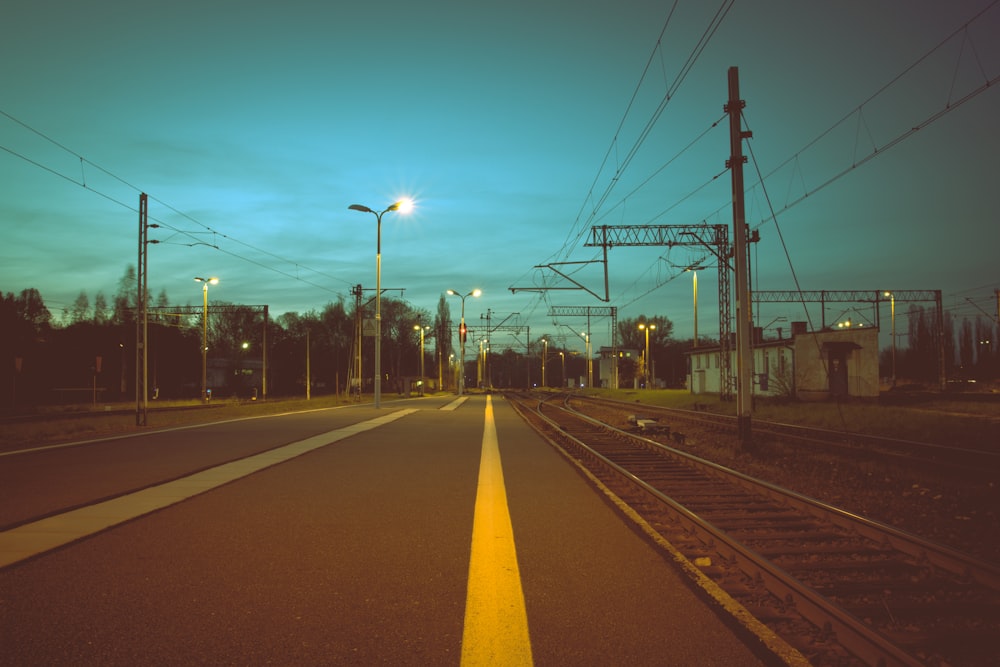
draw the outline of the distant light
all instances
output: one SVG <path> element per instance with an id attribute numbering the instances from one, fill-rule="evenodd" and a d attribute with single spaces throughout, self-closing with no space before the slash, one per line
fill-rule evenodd
<path id="1" fill-rule="evenodd" d="M 408 198 L 404 198 L 394 204 L 395 210 L 402 214 L 406 214 L 412 211 L 414 207 L 412 199 Z"/>

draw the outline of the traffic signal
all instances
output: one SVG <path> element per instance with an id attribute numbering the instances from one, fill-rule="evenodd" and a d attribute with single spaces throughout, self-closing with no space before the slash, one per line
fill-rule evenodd
<path id="1" fill-rule="evenodd" d="M 467 338 L 467 328 L 464 322 L 462 322 L 459 328 L 460 342 L 464 344 Z"/>

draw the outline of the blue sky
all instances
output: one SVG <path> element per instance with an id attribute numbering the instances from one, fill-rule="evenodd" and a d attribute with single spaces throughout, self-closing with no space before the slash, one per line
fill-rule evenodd
<path id="1" fill-rule="evenodd" d="M 479 301 L 467 300 L 466 319 L 516 317 L 536 334 L 565 334 L 571 348 L 584 320 L 548 317 L 550 306 L 617 306 L 620 318 L 662 314 L 673 321 L 678 339 L 692 336 L 692 281 L 679 270 L 706 254 L 687 248 L 616 248 L 609 250 L 607 304 L 584 291 L 511 291 L 510 287 L 569 286 L 538 265 L 596 260 L 601 251 L 583 246 L 592 224 L 732 224 L 726 123 L 727 68 L 738 66 L 753 159 L 746 167 L 747 219 L 762 235 L 752 254 L 755 287 L 772 290 L 806 290 L 943 290 L 946 307 L 958 318 L 994 312 L 1000 242 L 998 171 L 1000 95 L 995 85 L 946 113 L 959 100 L 1000 73 L 1000 9 L 993 0 L 703 2 L 368 2 L 62 2 L 13 0 L 5 6 L 0 47 L 0 291 L 37 288 L 57 317 L 83 292 L 112 297 L 127 264 L 136 264 L 138 192 L 148 192 L 150 220 L 165 226 L 150 231 L 149 286 L 178 305 L 201 303 L 196 274 L 220 277 L 209 296 L 232 303 L 269 304 L 272 313 L 318 311 L 358 284 L 375 287 L 375 217 L 347 210 L 354 202 L 381 209 L 403 195 L 417 201 L 412 215 L 385 214 L 382 227 L 382 283 L 433 314 L 444 290 L 484 290 Z M 718 331 L 715 269 L 699 275 L 699 334 Z M 763 306 L 759 321 L 806 319 L 799 305 Z M 603 296 L 602 266 L 581 264 L 574 277 Z M 685 67 L 720 7 L 725 15 L 687 71 Z M 594 346 L 610 344 L 607 321 L 593 320 Z M 851 306 L 828 306 L 827 321 Z M 966 32 L 945 40 L 977 15 Z"/>

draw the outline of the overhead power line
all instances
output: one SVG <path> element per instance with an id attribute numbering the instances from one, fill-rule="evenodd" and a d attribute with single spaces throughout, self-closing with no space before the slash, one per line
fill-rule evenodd
<path id="1" fill-rule="evenodd" d="M 349 281 L 333 276 L 238 239 L 214 228 L 160 199 L 150 195 L 149 198 L 179 216 L 202 228 L 203 232 L 185 230 L 154 216 L 148 216 L 161 227 L 193 240 L 190 245 L 206 245 L 229 256 L 333 294 L 343 296 L 341 292 L 298 276 L 276 267 L 204 241 L 196 235 L 206 232 L 259 253 L 325 278 L 351 285 Z M 137 193 L 144 192 L 141 188 L 119 176 L 108 169 L 90 160 L 39 130 L 1 109 L 1 115 L 78 160 L 81 166 L 81 172 L 79 180 L 7 146 L 0 145 L 1 150 L 38 168 L 104 198 L 109 201 L 137 214 L 137 207 L 125 202 L 86 183 L 85 166 L 93 167 Z"/>

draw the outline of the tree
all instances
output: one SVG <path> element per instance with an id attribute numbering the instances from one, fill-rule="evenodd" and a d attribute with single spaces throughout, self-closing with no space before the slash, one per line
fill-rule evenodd
<path id="1" fill-rule="evenodd" d="M 336 302 L 328 303 L 317 320 L 307 318 L 305 324 L 312 331 L 312 335 L 324 338 L 327 357 L 323 366 L 325 373 L 321 377 L 325 378 L 327 385 L 333 387 L 335 392 L 339 392 L 340 385 L 346 388 L 355 340 L 355 314 L 347 312 L 343 298 Z"/>
<path id="2" fill-rule="evenodd" d="M 444 372 L 453 349 L 451 332 L 452 326 L 451 314 L 446 297 L 442 295 L 439 300 L 437 311 L 434 321 L 434 331 L 436 360 L 439 377 L 443 383 L 447 381 L 451 374 Z"/>
<path id="3" fill-rule="evenodd" d="M 90 320 L 90 303 L 85 291 L 81 290 L 71 307 L 69 320 L 71 324 L 74 324 Z"/>
<path id="4" fill-rule="evenodd" d="M 663 316 L 651 316 L 641 315 L 637 318 L 626 318 L 618 321 L 618 332 L 622 348 L 639 350 L 645 356 L 646 344 L 646 337 L 648 331 L 649 351 L 652 363 L 651 369 L 643 368 L 640 374 L 663 378 L 679 365 L 676 360 L 667 354 L 667 347 L 672 339 L 673 323 L 667 318 Z M 619 372 L 620 382 L 624 382 L 620 367 Z M 638 324 L 643 324 L 646 328 L 640 329 Z"/>
<path id="5" fill-rule="evenodd" d="M 961 323 L 959 337 L 959 363 L 962 370 L 967 373 L 973 369 L 975 355 L 974 350 L 975 346 L 972 323 L 968 318 L 964 318 Z"/>
<path id="6" fill-rule="evenodd" d="M 126 268 L 124 275 L 119 279 L 118 288 L 113 301 L 112 321 L 116 324 L 135 324 L 137 305 L 136 293 L 138 288 L 136 267 L 130 264 Z"/>
<path id="7" fill-rule="evenodd" d="M 104 325 L 108 323 L 109 319 L 107 299 L 103 293 L 99 291 L 96 295 L 94 300 L 93 315 L 93 322 L 97 325 Z"/>

